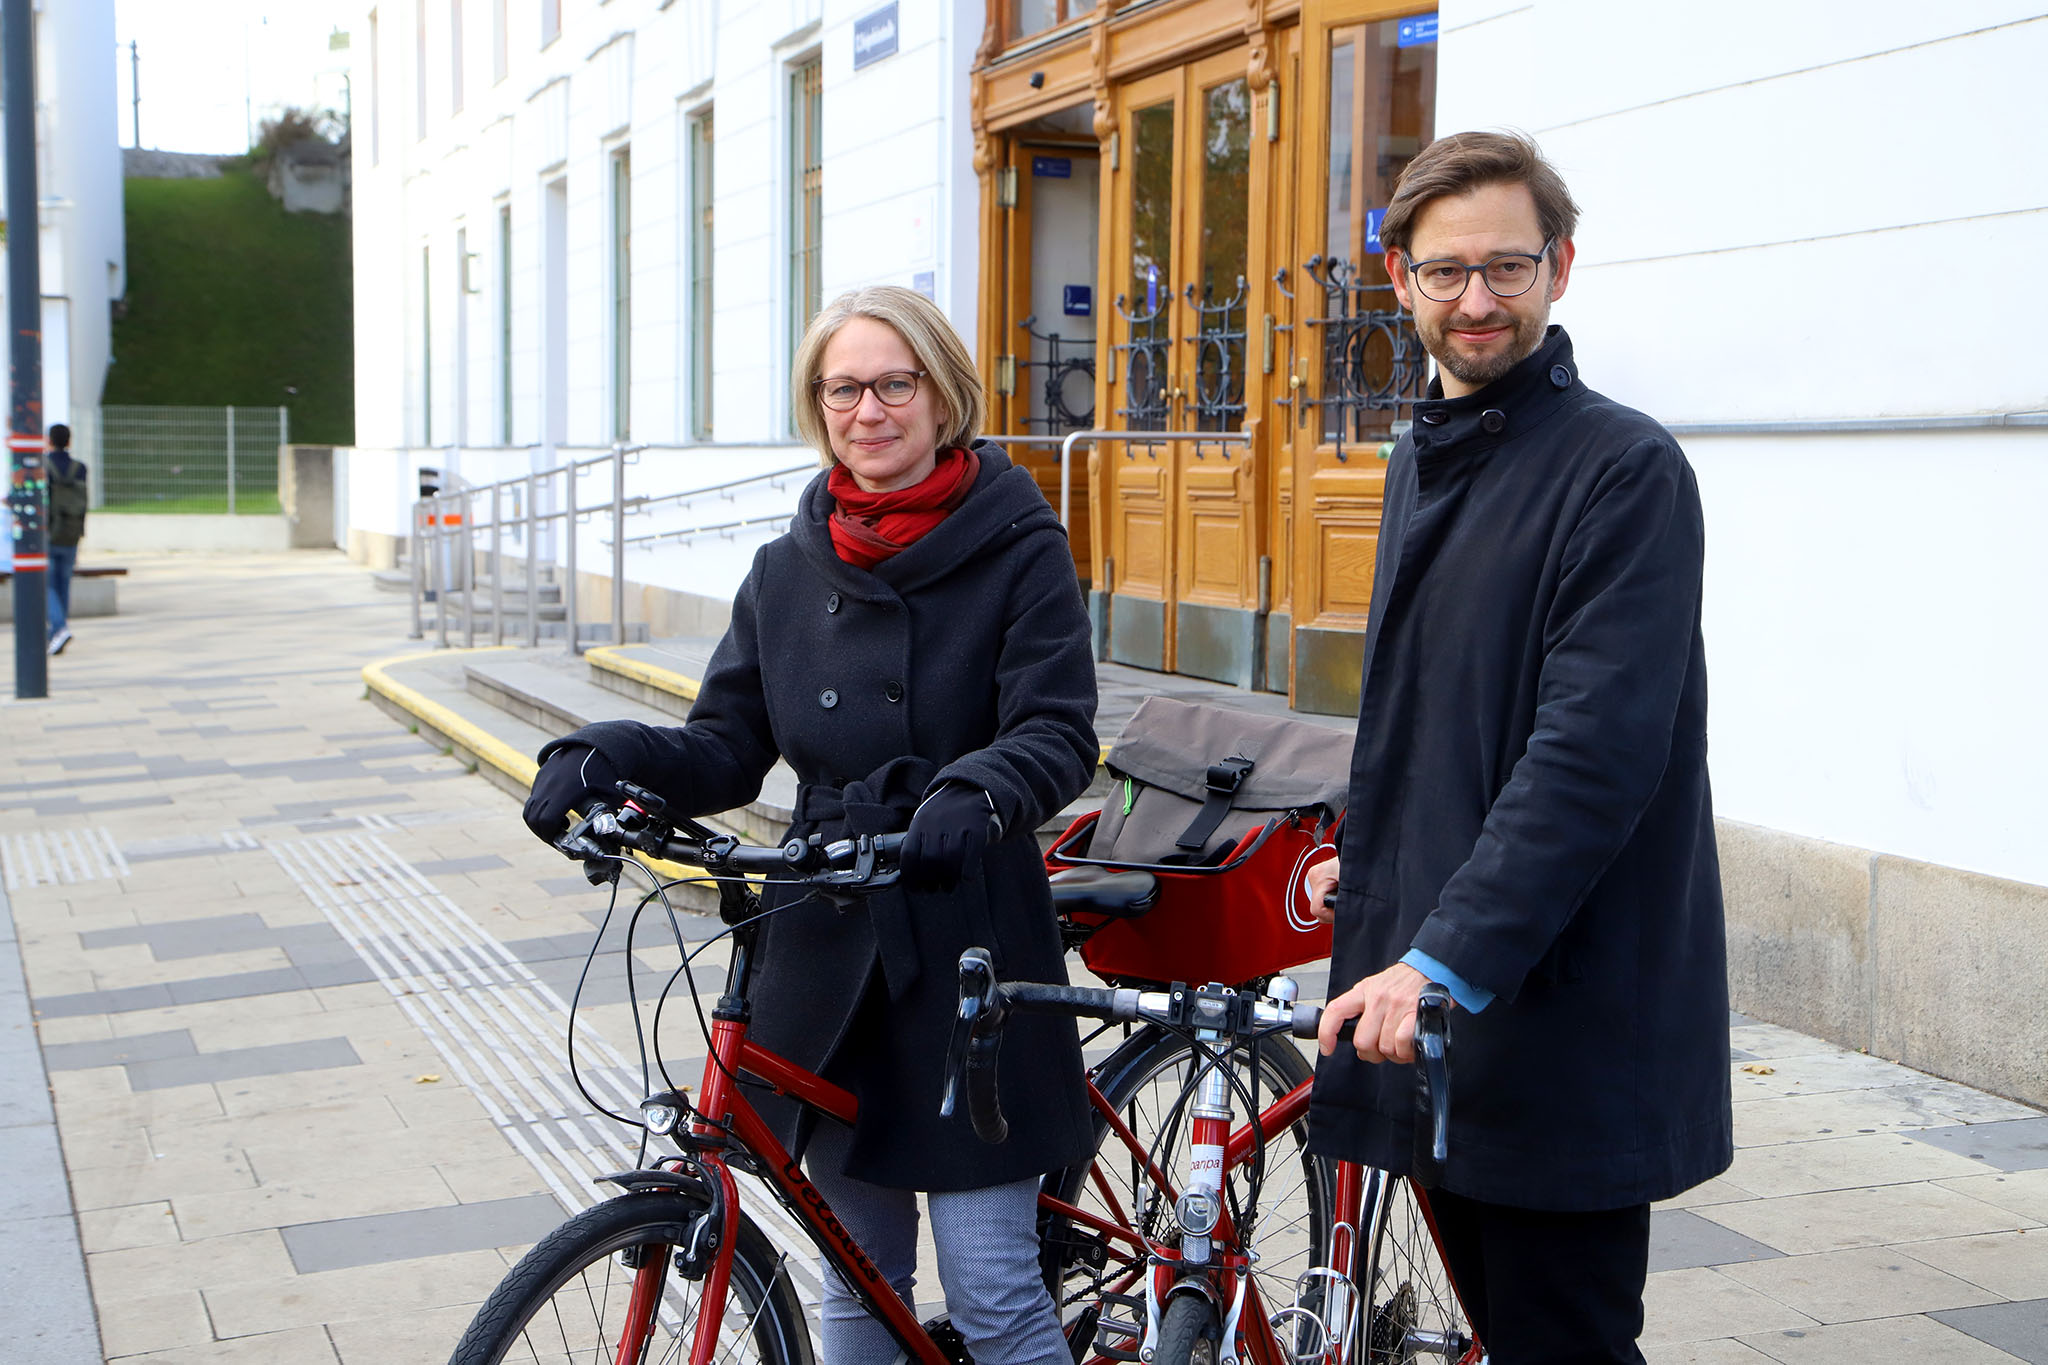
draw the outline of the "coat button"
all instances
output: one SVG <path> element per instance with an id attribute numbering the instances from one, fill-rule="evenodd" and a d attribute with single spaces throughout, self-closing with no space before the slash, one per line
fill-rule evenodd
<path id="1" fill-rule="evenodd" d="M 820 692 L 818 700 L 822 708 L 831 709 L 837 705 L 839 699 L 836 691 L 828 688 Z"/>
<path id="2" fill-rule="evenodd" d="M 825 607 L 828 613 L 835 613 L 840 609 L 841 599 L 839 593 L 833 592 L 826 598 Z"/>
<path id="3" fill-rule="evenodd" d="M 1502 430 L 1506 423 L 1505 413 L 1497 409 L 1488 409 L 1481 416 L 1481 427 L 1487 434 L 1496 434 Z"/>
<path id="4" fill-rule="evenodd" d="M 1571 383 L 1571 372 L 1564 364 L 1558 364 L 1551 367 L 1549 374 L 1550 380 L 1556 388 L 1563 389 L 1568 388 Z"/>
<path id="5" fill-rule="evenodd" d="M 892 703 L 900 702 L 903 696 L 903 687 L 899 682 L 891 681 L 885 685 L 884 694 L 887 700 Z"/>

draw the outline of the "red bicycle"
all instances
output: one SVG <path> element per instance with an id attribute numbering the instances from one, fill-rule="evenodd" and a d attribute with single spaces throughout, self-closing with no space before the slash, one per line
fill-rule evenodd
<path id="1" fill-rule="evenodd" d="M 1302 1144 L 1309 1068 L 1286 1034 L 1313 1036 L 1318 1009 L 1294 1005 L 1282 980 L 1269 993 L 1223 986 L 1156 990 L 1003 984 L 975 976 L 976 1011 L 956 1032 L 966 1092 L 978 1123 L 998 1121 L 988 1083 L 1007 1009 L 1051 1006 L 1128 1022 L 1135 1028 L 1090 1075 L 1101 1140 L 1092 1163 L 1048 1176 L 1041 1199 L 1045 1270 L 1077 1360 L 1287 1365 L 1350 1365 L 1351 1361 L 1479 1360 L 1429 1237 L 1425 1211 L 1404 1182 L 1307 1154 Z M 673 1149 L 605 1179 L 621 1192 L 571 1218 L 536 1244 L 487 1298 L 451 1357 L 451 1365 L 496 1365 L 500 1360 L 812 1364 L 813 1343 L 790 1263 L 746 1209 L 764 1195 L 782 1206 L 918 1365 L 965 1365 L 965 1349 L 944 1317 L 924 1323 L 887 1283 L 751 1104 L 745 1077 L 847 1122 L 856 1112 L 853 1095 L 750 1041 L 745 1028 L 761 902 L 749 878 L 764 877 L 847 898 L 894 883 L 896 835 L 754 848 L 688 820 L 664 820 L 657 799 L 629 785 L 624 809 L 593 811 L 563 842 L 594 880 L 616 879 L 625 849 L 698 868 L 717 886 L 732 945 L 725 987 L 708 1019 L 709 1049 L 697 1090 L 650 1079 L 637 1123 Z M 1136 913 L 1140 874 L 1112 873 L 1055 889 L 1071 922 Z M 1213 1112 L 1241 1092 L 1250 1098 L 1243 1127 Z M 962 972 L 986 974 L 971 953 Z"/>

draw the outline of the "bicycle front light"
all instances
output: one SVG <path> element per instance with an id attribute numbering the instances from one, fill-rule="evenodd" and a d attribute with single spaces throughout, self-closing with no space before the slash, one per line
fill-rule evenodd
<path id="1" fill-rule="evenodd" d="M 676 1091 L 663 1091 L 642 1101 L 640 1107 L 644 1122 L 650 1133 L 656 1136 L 666 1137 L 673 1133 L 688 1110 L 688 1098 Z"/>

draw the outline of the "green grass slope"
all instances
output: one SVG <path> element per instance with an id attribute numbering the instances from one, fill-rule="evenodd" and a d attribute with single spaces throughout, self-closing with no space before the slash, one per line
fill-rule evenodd
<path id="1" fill-rule="evenodd" d="M 252 173 L 232 170 L 218 180 L 129 179 L 125 183 L 128 278 L 127 312 L 113 327 L 114 364 L 109 371 L 104 400 L 108 404 L 285 405 L 290 409 L 290 438 L 296 443 L 349 445 L 353 438 L 352 282 L 350 220 L 342 215 L 288 214 Z"/>

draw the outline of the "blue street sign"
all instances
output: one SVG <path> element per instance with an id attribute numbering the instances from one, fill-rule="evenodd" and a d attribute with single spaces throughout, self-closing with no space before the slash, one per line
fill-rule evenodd
<path id="1" fill-rule="evenodd" d="M 1068 316 L 1088 317 L 1092 312 L 1092 287 L 1085 285 L 1065 285 L 1063 289 L 1063 313 Z"/>
<path id="2" fill-rule="evenodd" d="M 1366 216 L 1364 250 L 1370 254 L 1381 253 L 1384 249 L 1380 237 L 1381 226 L 1386 208 L 1368 209 Z"/>
<path id="3" fill-rule="evenodd" d="M 935 301 L 935 271 L 917 271 L 913 278 L 913 290 L 927 298 Z"/>
<path id="4" fill-rule="evenodd" d="M 874 62 L 895 55 L 898 50 L 897 6 L 893 1 L 889 4 L 855 20 L 853 40 L 854 44 L 854 69 L 858 70 Z"/>
<path id="5" fill-rule="evenodd" d="M 1435 43 L 1438 39 L 1438 14 L 1434 12 L 1397 20 L 1397 47 L 1404 48 Z"/>
<path id="6" fill-rule="evenodd" d="M 1043 156 L 1033 156 L 1032 161 L 1032 173 L 1034 177 L 1055 178 L 1071 178 L 1072 170 L 1072 159 L 1067 157 Z"/>

